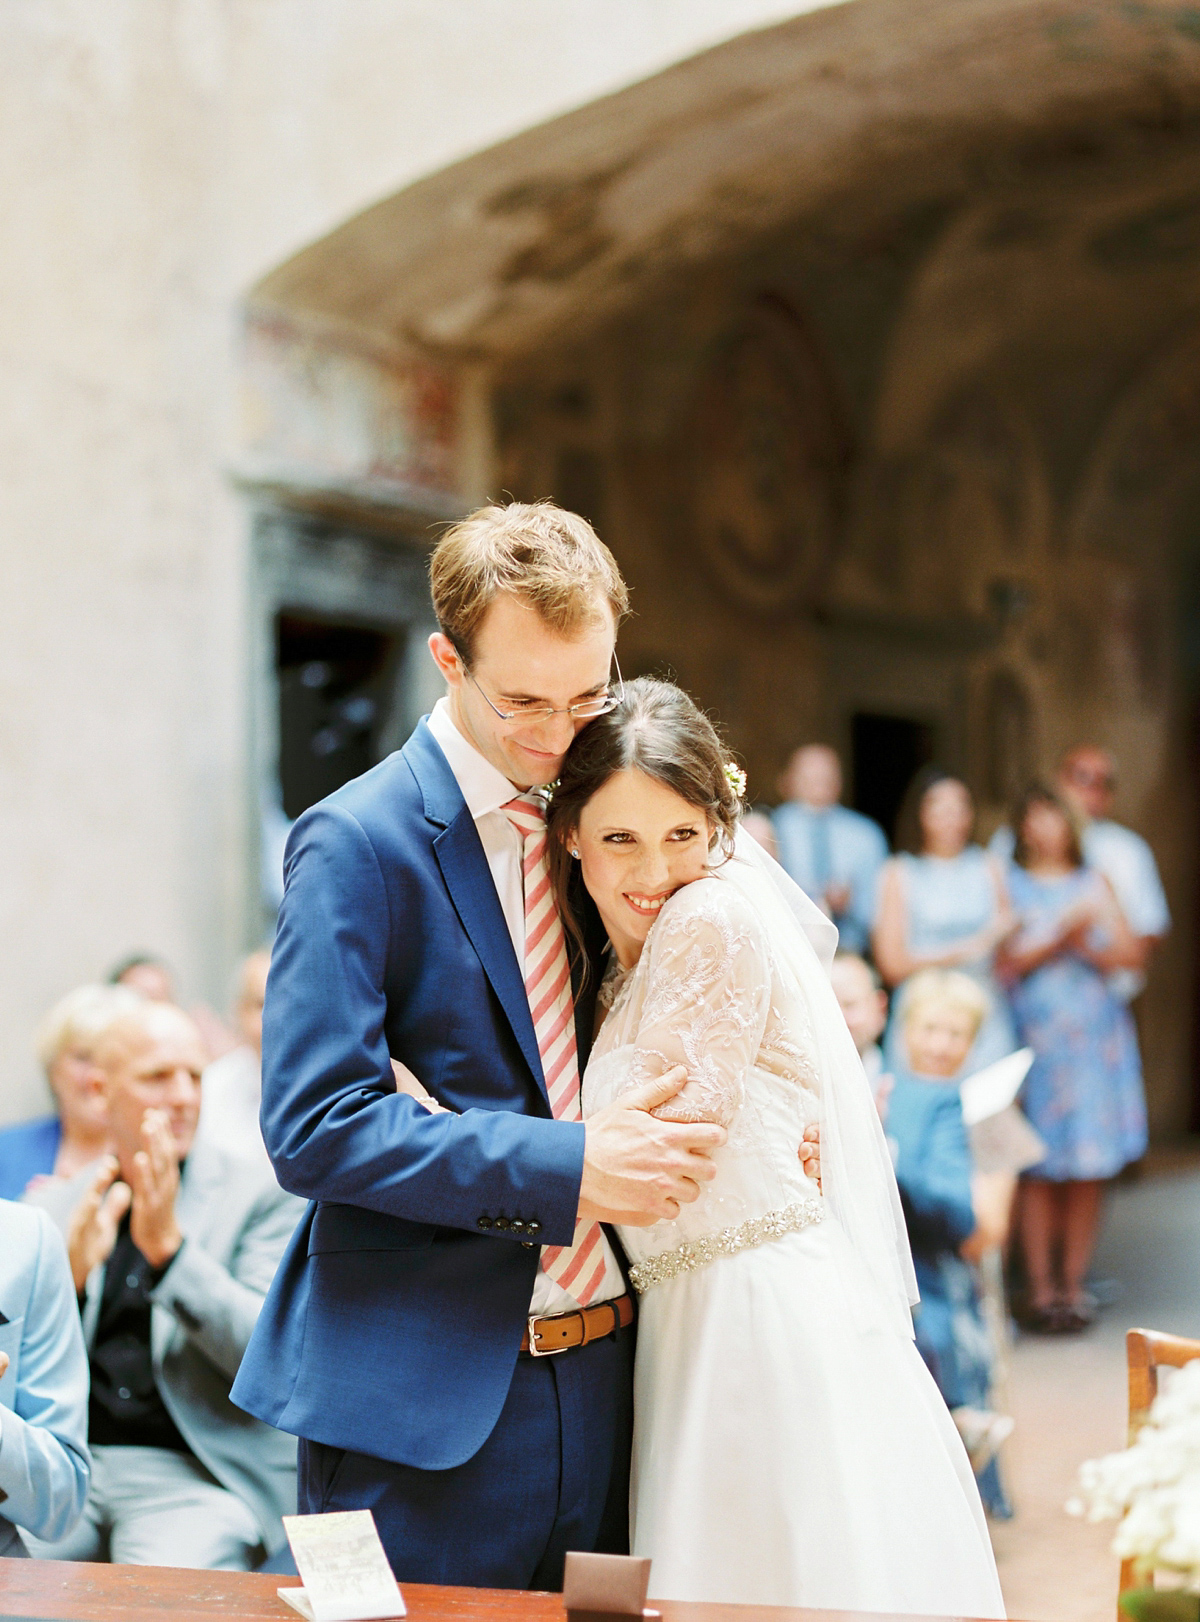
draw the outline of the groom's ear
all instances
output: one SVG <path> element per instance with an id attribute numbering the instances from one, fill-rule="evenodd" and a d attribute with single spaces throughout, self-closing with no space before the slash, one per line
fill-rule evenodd
<path id="1" fill-rule="evenodd" d="M 430 635 L 428 644 L 431 655 L 438 669 L 451 688 L 456 688 L 462 685 L 464 673 L 462 663 L 458 652 L 450 638 L 439 630 Z"/>

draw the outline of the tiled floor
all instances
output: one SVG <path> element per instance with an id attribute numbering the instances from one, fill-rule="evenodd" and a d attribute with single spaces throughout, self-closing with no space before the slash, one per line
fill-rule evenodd
<path id="1" fill-rule="evenodd" d="M 1069 1518 L 1063 1510 L 1081 1460 L 1124 1446 L 1126 1406 L 1124 1330 L 1134 1325 L 1200 1337 L 1200 1171 L 1192 1169 L 1154 1176 L 1114 1191 L 1096 1267 L 1097 1276 L 1118 1282 L 1122 1294 L 1088 1335 L 1074 1339 L 1021 1339 L 1014 1351 L 1010 1396 L 1017 1428 L 1006 1453 L 1017 1513 L 1013 1522 L 993 1524 L 993 1535 L 1009 1616 L 1032 1622 L 1113 1622 L 1118 1563 L 1108 1554 L 1113 1524 L 1089 1525 Z"/>

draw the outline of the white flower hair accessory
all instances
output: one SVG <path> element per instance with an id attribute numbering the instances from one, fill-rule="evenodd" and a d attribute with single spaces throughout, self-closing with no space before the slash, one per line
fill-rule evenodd
<path id="1" fill-rule="evenodd" d="M 723 769 L 727 781 L 736 799 L 740 801 L 744 799 L 747 786 L 747 774 L 731 760 L 725 762 Z"/>

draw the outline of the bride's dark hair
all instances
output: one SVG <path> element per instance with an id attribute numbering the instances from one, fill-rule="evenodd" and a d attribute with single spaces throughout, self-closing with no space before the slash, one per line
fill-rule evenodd
<path id="1" fill-rule="evenodd" d="M 624 770 L 637 770 L 677 794 L 688 805 L 704 811 L 713 829 L 710 845 L 731 854 L 741 805 L 726 770 L 729 756 L 711 722 L 684 691 L 669 682 L 644 677 L 625 682 L 622 700 L 615 709 L 591 722 L 578 734 L 567 755 L 547 813 L 549 867 L 556 900 L 574 953 L 582 953 L 582 938 L 568 900 L 572 863 L 567 843 L 585 805 L 611 777 Z"/>

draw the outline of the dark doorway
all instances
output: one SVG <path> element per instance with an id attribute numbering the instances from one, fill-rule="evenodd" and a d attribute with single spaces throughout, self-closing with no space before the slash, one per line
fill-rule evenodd
<path id="1" fill-rule="evenodd" d="M 396 665 L 404 647 L 404 635 L 354 623 L 316 618 L 285 611 L 276 615 L 276 662 L 279 696 L 279 768 L 283 810 L 292 821 L 307 808 L 374 765 L 380 757 L 378 742 L 385 726 L 394 689 Z"/>
<path id="2" fill-rule="evenodd" d="M 852 716 L 851 727 L 854 808 L 878 822 L 894 846 L 897 815 L 906 790 L 914 775 L 935 757 L 936 735 L 934 728 L 927 723 L 898 716 L 872 713 L 858 713 Z"/>

